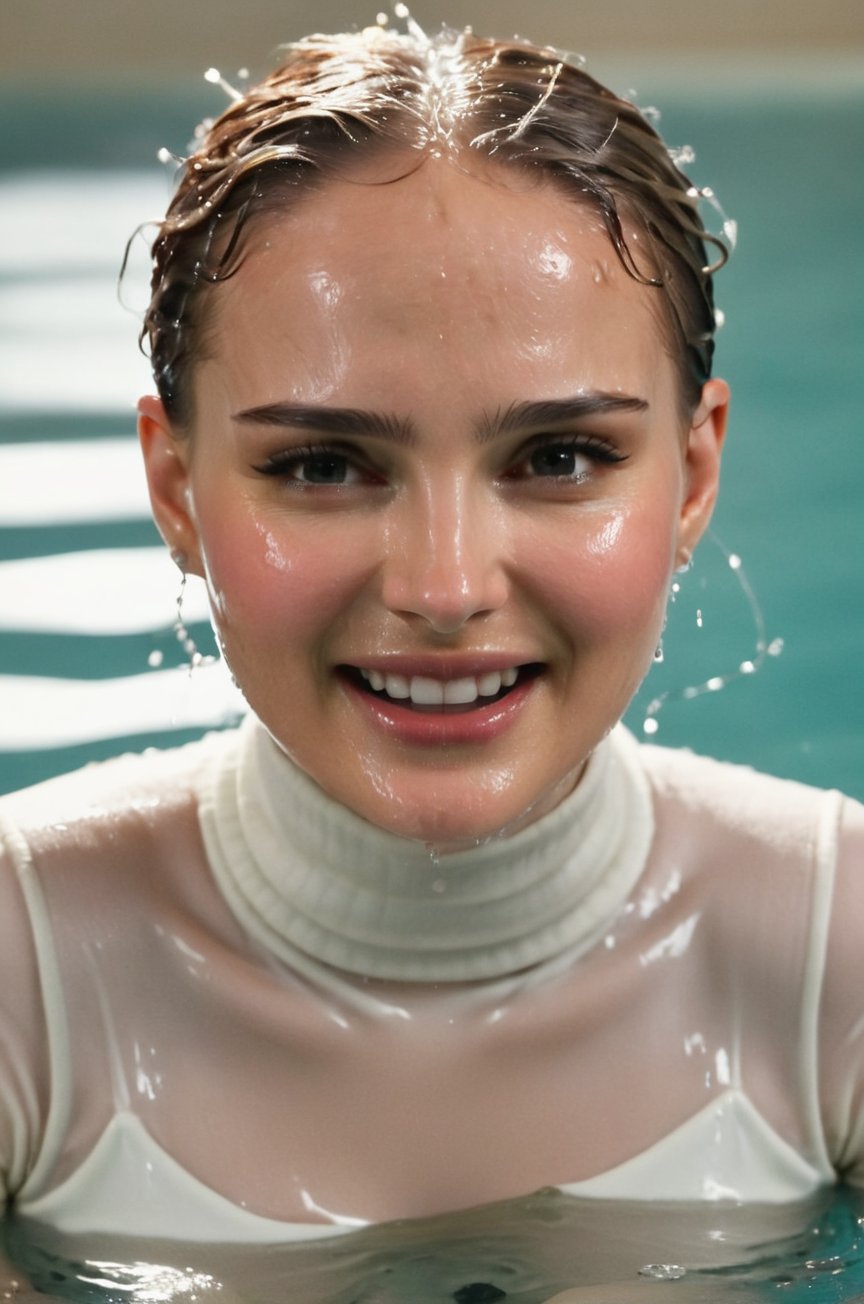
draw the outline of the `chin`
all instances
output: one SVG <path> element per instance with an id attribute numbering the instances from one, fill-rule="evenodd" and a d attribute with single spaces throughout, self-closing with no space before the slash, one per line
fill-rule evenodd
<path id="1" fill-rule="evenodd" d="M 512 776 L 497 775 L 500 786 L 507 785 L 507 800 L 501 801 L 502 791 L 490 792 L 488 782 L 480 792 L 480 784 L 463 777 L 450 785 L 442 784 L 438 793 L 431 797 L 428 787 L 424 795 L 412 800 L 409 794 L 393 791 L 383 803 L 376 803 L 374 810 L 353 805 L 354 812 L 388 833 L 424 844 L 432 851 L 442 855 L 464 850 L 483 843 L 512 835 L 553 809 L 573 788 L 578 779 L 578 772 L 553 787 L 520 802 L 512 788 Z M 431 789 L 435 776 L 426 776 Z"/>

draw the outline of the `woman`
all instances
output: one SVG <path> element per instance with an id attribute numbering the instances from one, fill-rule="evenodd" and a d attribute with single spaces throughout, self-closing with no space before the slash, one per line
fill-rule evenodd
<path id="1" fill-rule="evenodd" d="M 729 390 L 710 374 L 714 310 L 699 196 L 638 112 L 549 51 L 448 34 L 432 41 L 379 31 L 308 40 L 198 138 L 154 247 L 154 294 L 146 322 L 158 393 L 140 402 L 140 432 L 155 518 L 180 569 L 205 577 L 222 651 L 252 710 L 241 728 L 171 753 L 113 761 L 5 801 L 0 1008 L 0 1164 L 7 1201 L 63 1229 L 276 1242 L 498 1200 L 552 1184 L 584 1196 L 791 1201 L 838 1177 L 864 1182 L 861 1040 L 861 808 L 836 796 L 636 743 L 617 724 L 660 641 L 670 584 L 706 529 L 716 493 Z"/>

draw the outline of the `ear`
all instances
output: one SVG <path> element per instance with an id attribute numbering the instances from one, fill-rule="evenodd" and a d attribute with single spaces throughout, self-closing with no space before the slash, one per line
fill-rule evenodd
<path id="1" fill-rule="evenodd" d="M 693 414 L 685 445 L 685 494 L 679 519 L 678 550 L 680 562 L 688 560 L 710 521 L 718 492 L 722 449 L 726 431 L 730 391 L 725 381 L 713 378 L 704 385 L 699 405 Z"/>
<path id="2" fill-rule="evenodd" d="M 183 570 L 203 577 L 204 572 L 193 511 L 189 472 L 191 450 L 188 436 L 177 436 L 161 401 L 152 395 L 140 399 L 138 406 L 138 433 L 143 455 L 153 516 L 161 535 L 171 552 L 183 554 Z"/>

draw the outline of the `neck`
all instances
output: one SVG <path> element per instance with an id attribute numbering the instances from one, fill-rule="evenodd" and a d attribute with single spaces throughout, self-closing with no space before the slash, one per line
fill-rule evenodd
<path id="1" fill-rule="evenodd" d="M 510 835 L 442 855 L 424 845 L 379 830 L 329 798 L 284 755 L 257 721 L 250 718 L 238 733 L 236 745 L 221 755 L 200 793 L 202 830 L 214 873 L 230 906 L 254 937 L 290 966 L 299 956 L 361 976 L 415 982 L 461 982 L 500 977 L 593 945 L 622 905 L 643 868 L 653 830 L 649 796 L 635 757 L 636 743 L 620 730 L 596 749 L 574 790 L 553 809 Z"/>

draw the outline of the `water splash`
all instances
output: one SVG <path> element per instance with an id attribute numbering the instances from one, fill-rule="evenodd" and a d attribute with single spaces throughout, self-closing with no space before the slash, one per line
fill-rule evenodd
<path id="1" fill-rule="evenodd" d="M 210 83 L 219 85 L 228 97 L 234 102 L 241 101 L 244 97 L 244 93 L 235 87 L 225 79 L 219 70 L 214 67 L 209 67 L 204 74 L 204 79 Z"/>
<path id="2" fill-rule="evenodd" d="M 713 531 L 708 537 L 724 556 L 726 564 L 747 604 L 754 631 L 754 648 L 752 654 L 744 658 L 733 668 L 723 673 L 711 675 L 699 682 L 682 688 L 665 690 L 652 698 L 647 705 L 642 725 L 643 733 L 650 738 L 659 732 L 658 715 L 670 701 L 692 700 L 707 693 L 718 693 L 735 680 L 755 674 L 765 663 L 768 658 L 775 658 L 782 653 L 784 644 L 781 638 L 768 639 L 762 608 L 747 575 L 740 554 L 730 551 Z M 704 631 L 706 623 L 704 609 L 701 605 L 696 608 L 695 621 L 697 629 Z M 681 590 L 681 583 L 676 579 L 670 591 L 670 602 L 675 602 Z"/>
<path id="3" fill-rule="evenodd" d="M 657 1280 L 677 1280 L 684 1277 L 687 1271 L 683 1266 L 675 1264 L 646 1264 L 638 1270 L 640 1276 Z"/>

